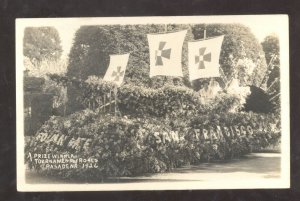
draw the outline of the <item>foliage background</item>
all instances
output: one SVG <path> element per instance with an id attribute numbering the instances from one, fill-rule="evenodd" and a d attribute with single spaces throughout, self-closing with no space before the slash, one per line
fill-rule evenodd
<path id="1" fill-rule="evenodd" d="M 190 25 L 177 25 L 173 24 L 163 25 L 135 25 L 121 26 L 117 25 L 105 26 L 83 26 L 76 32 L 74 42 L 69 57 L 69 63 L 67 72 L 67 76 L 85 80 L 92 75 L 103 77 L 109 63 L 109 54 L 127 53 L 131 54 L 125 76 L 124 84 L 131 83 L 136 86 L 141 86 L 153 88 L 158 88 L 166 84 L 174 85 L 174 77 L 157 76 L 151 79 L 149 77 L 149 56 L 148 43 L 146 35 L 149 33 L 155 33 L 187 29 L 188 32 L 183 45 L 182 60 L 184 77 L 177 80 L 176 84 L 191 88 L 197 91 L 200 89 L 204 82 L 208 82 L 208 79 L 202 79 L 191 83 L 188 81 L 187 60 L 187 41 L 198 39 L 203 37 L 204 24 Z M 263 75 L 266 70 L 266 65 L 261 46 L 248 27 L 238 24 L 210 24 L 206 26 L 207 32 L 207 37 L 210 37 L 224 34 L 225 38 L 223 43 L 220 60 L 221 67 L 226 75 L 222 79 L 218 79 L 219 84 L 224 86 L 224 80 L 229 80 L 235 76 L 239 71 L 238 77 L 243 86 L 248 85 L 259 85 Z M 78 101 L 78 96 L 82 93 L 71 86 L 68 92 L 68 114 L 83 108 Z"/>
<path id="2" fill-rule="evenodd" d="M 274 109 L 275 112 L 280 112 L 280 102 L 281 104 L 279 93 L 280 95 L 280 68 L 285 67 L 280 65 L 280 54 L 279 39 L 277 35 L 273 34 L 272 34 L 268 36 L 267 36 L 261 44 L 265 53 L 265 55 L 267 62 L 271 64 L 270 65 L 268 70 L 268 74 L 266 80 L 266 89 L 268 93 L 269 94 L 273 97 L 274 97 L 272 100 L 272 104 L 275 106 Z M 272 63 L 271 60 L 272 56 L 273 58 Z"/>
<path id="3" fill-rule="evenodd" d="M 24 56 L 28 57 L 32 63 L 37 64 L 42 61 L 45 60 L 57 60 L 61 57 L 62 51 L 61 42 L 58 31 L 53 27 L 48 27 L 44 26 L 46 27 L 26 27 L 24 31 L 24 35 L 23 46 Z"/>
<path id="4" fill-rule="evenodd" d="M 259 85 L 262 80 L 263 76 L 267 69 L 266 62 L 264 57 L 264 53 L 261 46 L 258 41 L 249 28 L 241 24 L 198 24 L 193 26 L 193 33 L 195 39 L 202 39 L 204 36 L 204 29 L 206 29 L 206 37 L 212 37 L 221 35 L 225 35 L 220 56 L 220 66 L 223 71 L 225 75 L 225 79 L 229 80 L 236 76 L 239 80 L 242 86 L 249 85 L 259 86 Z M 255 69 L 249 69 L 253 64 Z M 200 80 L 195 82 L 198 84 L 203 81 Z"/>

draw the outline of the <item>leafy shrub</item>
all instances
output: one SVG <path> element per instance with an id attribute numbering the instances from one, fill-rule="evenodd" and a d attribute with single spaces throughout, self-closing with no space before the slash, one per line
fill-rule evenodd
<path id="1" fill-rule="evenodd" d="M 180 83 L 189 84 L 187 77 L 187 41 L 193 39 L 193 34 L 189 25 L 168 25 L 166 28 L 164 24 L 150 24 L 148 25 L 121 25 L 83 26 L 76 32 L 74 42 L 69 56 L 70 60 L 68 67 L 67 75 L 71 78 L 75 77 L 80 79 L 85 80 L 90 76 L 94 75 L 103 77 L 109 65 L 109 55 L 113 54 L 130 53 L 130 55 L 124 79 L 124 83 L 130 83 L 139 86 L 150 86 L 154 88 L 160 87 L 166 83 L 172 83 L 172 78 L 167 78 L 164 76 L 157 76 L 150 79 L 149 74 L 150 67 L 149 64 L 149 50 L 147 38 L 147 34 L 152 33 L 163 33 L 166 31 L 189 29 L 183 46 L 183 64 L 185 79 L 179 79 Z M 78 102 L 72 101 L 68 103 L 68 110 L 70 114 L 80 108 Z M 69 100 L 76 100 L 79 95 L 71 87 L 68 93 Z"/>
<path id="2" fill-rule="evenodd" d="M 25 56 L 29 58 L 33 63 L 38 63 L 44 60 L 57 60 L 59 59 L 61 55 L 63 50 L 62 49 L 59 33 L 56 28 L 52 27 L 26 27 L 24 31 L 23 49 L 24 55 Z"/>
<path id="3" fill-rule="evenodd" d="M 156 89 L 138 86 L 131 84 L 126 84 L 118 88 L 117 96 L 119 108 L 122 114 L 138 115 L 140 116 L 147 115 L 161 117 L 168 117 L 177 118 L 181 116 L 188 116 L 213 112 L 227 112 L 238 111 L 243 107 L 244 97 L 229 94 L 222 92 L 217 96 L 208 101 L 202 101 L 199 93 L 189 88 L 183 86 L 165 85 L 162 87 Z M 86 108 L 92 105 L 96 108 L 104 104 L 103 98 L 106 97 L 106 103 L 109 100 L 108 93 L 114 101 L 114 95 L 115 85 L 104 81 L 100 78 L 93 76 L 89 77 L 85 82 L 75 78 L 71 79 L 70 78 L 57 75 L 51 75 L 50 77 L 57 82 L 69 82 L 71 87 L 80 89 L 76 92 L 81 94 L 78 98 L 81 103 L 81 108 Z"/>
<path id="4" fill-rule="evenodd" d="M 60 82 L 59 84 L 51 79 L 46 75 L 51 74 L 63 75 L 66 73 L 67 65 L 67 61 L 62 59 L 58 60 L 53 60 L 45 59 L 33 65 L 29 59 L 25 56 L 24 61 L 25 70 L 26 68 L 24 79 L 24 90 L 33 92 L 34 88 L 42 93 L 48 94 L 52 94 L 50 100 L 55 99 L 53 106 L 56 105 L 55 110 L 57 110 L 56 114 L 64 115 L 65 113 L 64 108 L 67 102 L 66 91 L 67 89 Z M 38 83 L 32 80 L 42 80 L 42 82 Z M 51 110 L 52 107 L 48 108 Z"/>
<path id="5" fill-rule="evenodd" d="M 37 77 L 41 77 L 46 78 L 47 76 L 47 74 L 54 74 L 63 75 L 66 73 L 67 67 L 67 61 L 63 59 L 55 60 L 46 60 L 48 59 L 43 60 L 36 64 L 33 64 L 28 57 L 24 57 L 24 66 L 25 68 L 28 72 L 28 76 Z"/>
<path id="6" fill-rule="evenodd" d="M 57 169 L 48 169 L 38 165 L 28 158 L 26 160 L 30 167 L 38 169 L 45 174 L 67 178 L 79 178 L 86 181 L 99 180 L 111 176 L 132 176 L 147 173 L 163 172 L 187 164 L 196 164 L 202 162 L 235 158 L 254 150 L 258 150 L 272 144 L 276 144 L 280 138 L 280 133 L 277 127 L 269 127 L 276 124 L 276 117 L 267 115 L 263 116 L 251 113 L 234 113 L 209 114 L 192 118 L 181 119 L 181 123 L 177 124 L 175 121 L 161 118 L 141 118 L 129 116 L 119 117 L 114 117 L 110 115 L 100 115 L 99 110 L 93 111 L 87 109 L 75 113 L 65 117 L 51 117 L 40 129 L 32 140 L 27 142 L 26 147 L 26 157 L 29 153 L 64 154 L 73 154 L 82 158 L 93 159 L 97 159 L 97 167 L 89 169 L 81 168 L 63 170 Z M 253 134 L 239 132 L 235 129 L 249 124 L 253 130 Z M 53 139 L 55 135 L 62 136 L 64 140 L 59 143 Z M 222 129 L 222 134 L 217 135 L 216 129 L 219 125 Z M 196 129 L 207 129 L 207 135 L 204 135 L 204 131 L 199 133 Z M 230 136 L 224 129 L 226 126 L 234 131 L 230 132 Z M 70 143 L 79 140 L 84 141 L 80 143 Z M 40 137 L 46 134 L 47 137 Z M 264 121 L 264 125 L 260 124 Z"/>

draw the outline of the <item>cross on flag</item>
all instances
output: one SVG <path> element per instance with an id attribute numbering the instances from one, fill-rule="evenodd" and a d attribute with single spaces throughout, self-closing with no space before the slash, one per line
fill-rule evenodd
<path id="1" fill-rule="evenodd" d="M 206 48 L 207 47 L 202 47 L 204 48 L 200 48 L 199 51 L 199 55 L 196 55 L 195 58 L 195 63 L 198 64 L 199 64 L 199 69 L 204 69 L 205 67 L 205 62 L 211 62 L 211 53 L 209 53 L 205 54 Z"/>
<path id="2" fill-rule="evenodd" d="M 103 80 L 113 82 L 119 86 L 122 84 L 124 77 L 129 57 L 129 52 L 128 54 L 118 55 L 110 55 L 110 62 L 108 68 L 104 77 Z"/>
<path id="3" fill-rule="evenodd" d="M 181 63 L 182 49 L 183 43 L 187 30 L 182 30 L 184 31 L 179 31 L 170 33 L 156 34 L 148 34 L 147 36 L 149 44 L 150 60 L 150 78 L 157 75 L 172 76 L 183 76 Z"/>
<path id="4" fill-rule="evenodd" d="M 166 44 L 166 42 L 161 42 L 160 41 L 158 50 L 156 50 L 156 66 L 161 65 L 163 65 L 163 61 L 162 58 L 170 59 L 171 49 L 164 49 L 164 48 Z"/>
<path id="5" fill-rule="evenodd" d="M 113 70 L 112 77 L 115 77 L 114 81 L 118 82 L 121 76 L 122 77 L 124 75 L 124 71 L 125 70 L 121 71 L 121 66 L 118 66 L 116 71 L 114 71 Z"/>
<path id="6" fill-rule="evenodd" d="M 189 62 L 189 75 L 190 81 L 195 80 L 201 78 L 218 77 L 220 76 L 219 71 L 219 60 L 221 49 L 222 44 L 224 36 L 222 35 L 223 36 L 214 37 L 203 40 L 194 41 L 192 42 L 188 42 Z"/>

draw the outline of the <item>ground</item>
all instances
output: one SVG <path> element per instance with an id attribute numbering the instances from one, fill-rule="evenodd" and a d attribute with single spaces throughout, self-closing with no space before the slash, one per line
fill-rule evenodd
<path id="1" fill-rule="evenodd" d="M 195 166 L 186 166 L 167 173 L 160 173 L 148 175 L 147 176 L 131 177 L 110 178 L 103 183 L 117 183 L 158 182 L 182 182 L 186 181 L 209 182 L 217 182 L 221 180 L 226 181 L 226 179 L 233 180 L 239 180 L 243 179 L 246 181 L 249 179 L 253 180 L 258 179 L 272 179 L 280 177 L 280 153 L 253 153 L 249 154 L 242 158 L 220 163 L 205 163 Z M 78 183 L 78 181 L 75 182 L 65 181 L 61 179 L 53 178 L 48 178 L 44 176 L 31 171 L 26 172 L 26 181 L 28 184 L 32 183 L 36 184 L 41 183 L 41 184 L 72 183 Z"/>

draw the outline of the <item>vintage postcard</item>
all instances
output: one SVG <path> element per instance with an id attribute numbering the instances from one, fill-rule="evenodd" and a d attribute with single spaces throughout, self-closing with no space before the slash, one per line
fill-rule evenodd
<path id="1" fill-rule="evenodd" d="M 236 16 L 197 16 L 82 18 L 52 18 L 16 19 L 17 153 L 17 191 L 96 191 L 151 190 L 290 188 L 289 67 L 288 15 L 240 15 Z"/>

